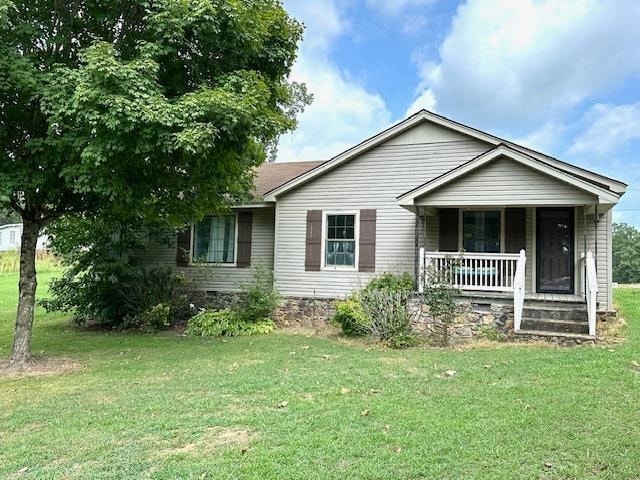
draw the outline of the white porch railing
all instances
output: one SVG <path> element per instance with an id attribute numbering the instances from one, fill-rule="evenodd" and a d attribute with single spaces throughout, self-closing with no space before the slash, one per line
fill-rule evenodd
<path id="1" fill-rule="evenodd" d="M 439 281 L 443 281 L 460 290 L 510 292 L 514 291 L 514 281 L 516 273 L 516 268 L 520 254 L 469 253 L 463 252 L 458 253 L 426 252 L 421 248 L 421 277 L 424 284 L 432 283 L 435 277 Z"/>
<path id="2" fill-rule="evenodd" d="M 596 335 L 596 314 L 597 304 L 598 284 L 595 260 L 591 251 L 588 251 L 586 255 L 586 278 L 585 287 L 588 322 L 589 326 L 589 335 L 594 336 Z"/>
<path id="3" fill-rule="evenodd" d="M 475 291 L 514 292 L 514 331 L 520 330 L 524 302 L 525 288 L 526 256 L 524 249 L 517 254 L 470 253 L 464 252 L 453 253 L 435 252 L 425 252 L 424 248 L 420 248 L 418 289 L 421 294 L 424 290 L 424 286 L 436 282 L 444 282 L 459 290 Z"/>
<path id="4" fill-rule="evenodd" d="M 514 332 L 520 331 L 523 310 L 524 306 L 525 286 L 526 262 L 525 250 L 521 250 L 517 261 L 516 272 L 514 278 Z"/>

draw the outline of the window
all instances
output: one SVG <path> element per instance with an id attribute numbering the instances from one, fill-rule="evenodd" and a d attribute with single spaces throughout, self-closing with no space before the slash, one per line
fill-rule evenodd
<path id="1" fill-rule="evenodd" d="M 10 240 L 9 238 L 10 244 L 15 244 L 16 242 L 16 234 L 15 230 L 11 230 L 10 233 Z"/>
<path id="2" fill-rule="evenodd" d="M 231 264 L 235 263 L 236 221 L 236 215 L 227 215 L 225 216 L 207 216 L 200 222 L 196 224 L 194 231 L 195 236 L 194 240 L 193 259 L 196 262 Z"/>
<path id="3" fill-rule="evenodd" d="M 327 215 L 326 220 L 325 266 L 355 266 L 356 241 L 355 238 L 355 215 L 351 214 L 341 214 L 337 215 Z"/>
<path id="4" fill-rule="evenodd" d="M 501 227 L 500 223 L 501 211 L 463 211 L 463 247 L 465 251 L 472 252 L 500 253 L 500 245 Z"/>

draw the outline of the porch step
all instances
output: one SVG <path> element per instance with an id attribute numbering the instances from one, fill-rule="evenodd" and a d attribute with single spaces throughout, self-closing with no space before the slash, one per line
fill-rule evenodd
<path id="1" fill-rule="evenodd" d="M 589 331 L 588 326 L 588 322 L 585 320 L 566 318 L 561 319 L 557 318 L 540 318 L 522 317 L 521 330 L 537 332 L 568 333 L 573 334 L 588 335 Z"/>
<path id="2" fill-rule="evenodd" d="M 540 305 L 535 305 L 525 302 L 522 317 L 533 320 L 568 320 L 582 322 L 587 322 L 587 310 L 585 304 L 551 304 L 547 303 Z"/>
<path id="3" fill-rule="evenodd" d="M 596 337 L 586 334 L 582 334 L 566 332 L 560 332 L 537 330 L 526 330 L 522 329 L 515 333 L 518 335 L 528 336 L 551 337 L 557 337 L 569 339 L 580 340 L 590 340 L 592 341 L 596 339 Z"/>

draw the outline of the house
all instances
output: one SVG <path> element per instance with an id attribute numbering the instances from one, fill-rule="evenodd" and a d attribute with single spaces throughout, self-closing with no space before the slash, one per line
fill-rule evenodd
<path id="1" fill-rule="evenodd" d="M 21 247 L 22 223 L 16 223 L 12 224 L 0 225 L 0 251 L 17 250 Z M 49 238 L 45 235 L 39 235 L 37 242 L 36 250 L 46 250 L 49 244 Z"/>
<path id="2" fill-rule="evenodd" d="M 178 236 L 176 247 L 154 245 L 139 256 L 145 261 L 177 266 L 193 275 L 199 288 L 209 292 L 234 292 L 241 281 L 249 280 L 253 266 L 263 264 L 274 270 L 277 288 L 288 304 L 297 305 L 313 298 L 314 305 L 344 296 L 381 272 L 412 272 L 418 290 L 442 271 L 479 310 L 502 305 L 514 321 L 515 331 L 526 331 L 526 322 L 539 317 L 557 321 L 555 325 L 530 322 L 530 329 L 595 335 L 596 315 L 612 311 L 612 210 L 627 188 L 623 182 L 589 171 L 427 111 L 423 110 L 325 162 L 272 163 L 259 167 L 256 177 L 256 199 L 250 204 L 237 206 L 231 215 L 206 218 Z M 542 312 L 528 311 L 537 306 Z"/>

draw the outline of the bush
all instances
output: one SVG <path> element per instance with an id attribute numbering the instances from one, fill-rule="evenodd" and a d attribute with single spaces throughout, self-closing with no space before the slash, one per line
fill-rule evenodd
<path id="1" fill-rule="evenodd" d="M 85 269 L 79 264 L 73 265 L 59 278 L 54 279 L 50 285 L 51 298 L 41 301 L 47 311 L 58 311 L 73 312 L 75 321 L 79 323 L 90 321 L 117 327 L 131 328 L 143 326 L 151 328 L 163 328 L 188 318 L 188 313 L 185 278 L 168 268 L 146 268 L 117 261 L 91 262 Z"/>
<path id="2" fill-rule="evenodd" d="M 370 333 L 370 328 L 371 320 L 365 313 L 361 302 L 358 296 L 352 296 L 347 299 L 335 302 L 336 311 L 331 321 L 333 325 L 340 327 L 343 333 L 347 336 L 363 336 Z"/>
<path id="3" fill-rule="evenodd" d="M 367 285 L 364 290 L 369 291 L 382 290 L 386 291 L 411 293 L 414 289 L 414 281 L 412 276 L 407 271 L 401 274 L 384 273 L 373 278 Z"/>
<path id="4" fill-rule="evenodd" d="M 223 309 L 221 310 L 205 310 L 195 315 L 189 320 L 186 332 L 188 335 L 205 337 L 230 337 L 271 333 L 276 329 L 274 322 L 270 319 L 264 318 L 248 322 L 242 320 L 238 313 L 230 309 Z"/>
<path id="5" fill-rule="evenodd" d="M 456 300 L 459 294 L 459 290 L 449 284 L 447 279 L 450 278 L 449 272 L 445 270 L 440 272 L 432 271 L 429 275 L 431 282 L 425 286 L 423 297 L 424 301 L 429 307 L 429 311 L 432 318 L 440 322 L 443 345 L 448 346 L 450 334 L 449 328 L 455 317 L 457 305 Z"/>
<path id="6" fill-rule="evenodd" d="M 380 289 L 376 290 L 364 291 L 360 297 L 362 308 L 367 317 L 371 319 L 369 328 L 371 335 L 395 348 L 401 348 L 417 344 L 417 338 L 413 332 L 413 318 L 408 305 L 410 295 L 405 292 Z"/>
<path id="7" fill-rule="evenodd" d="M 241 321 L 247 323 L 259 321 L 271 317 L 280 300 L 279 294 L 274 287 L 274 276 L 272 271 L 262 266 L 258 266 L 254 271 L 252 282 L 240 285 L 241 293 L 241 299 L 235 310 Z"/>
<path id="8" fill-rule="evenodd" d="M 174 317 L 173 313 L 173 309 L 171 305 L 166 303 L 160 303 L 133 317 L 126 317 L 123 322 L 122 328 L 126 329 L 135 328 L 151 330 L 161 330 L 169 327 L 172 323 Z"/>
<path id="9" fill-rule="evenodd" d="M 336 302 L 336 312 L 331 320 L 333 324 L 340 327 L 343 333 L 348 336 L 361 336 L 368 335 L 394 348 L 402 348 L 417 344 L 417 338 L 412 329 L 413 319 L 408 304 L 414 289 L 413 279 L 410 274 L 404 273 L 400 275 L 385 273 L 372 279 L 364 289 L 354 293 L 345 300 Z"/>

